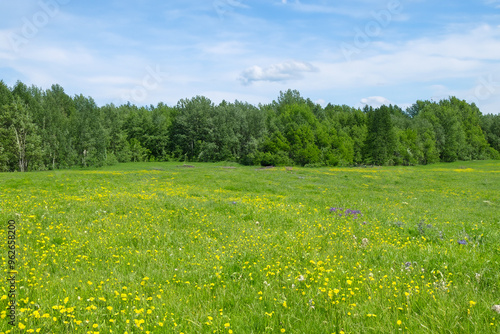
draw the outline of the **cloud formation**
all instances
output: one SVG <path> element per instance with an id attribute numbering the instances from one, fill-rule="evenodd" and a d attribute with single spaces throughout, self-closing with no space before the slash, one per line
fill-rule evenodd
<path id="1" fill-rule="evenodd" d="M 243 71 L 240 76 L 240 80 L 245 86 L 257 81 L 269 81 L 273 82 L 294 80 L 302 78 L 304 73 L 318 71 L 311 63 L 300 61 L 287 61 L 279 64 L 274 64 L 266 68 L 263 68 L 259 66 L 253 66 Z"/>
<path id="2" fill-rule="evenodd" d="M 162 102 L 175 105 L 179 99 L 203 94 L 216 102 L 226 99 L 237 99 L 256 104 L 272 102 L 280 92 L 290 88 L 313 100 L 363 107 L 362 101 L 376 105 L 383 101 L 372 97 L 383 97 L 400 107 L 417 101 L 453 95 L 477 104 L 483 113 L 500 113 L 500 27 L 494 11 L 500 4 L 500 0 L 482 0 L 474 3 L 444 0 L 438 4 L 417 0 L 360 0 L 329 2 L 324 0 L 282 0 L 264 1 L 230 0 L 167 2 L 148 0 L 139 7 L 131 0 L 101 2 L 97 1 L 30 0 L 19 2 L 4 2 L 0 7 L 0 79 L 12 87 L 18 80 L 46 89 L 55 83 L 61 84 L 70 95 L 81 93 L 94 98 L 99 105 L 121 100 L 124 93 L 136 92 L 148 74 L 148 68 L 159 68 L 168 75 L 138 103 L 147 105 Z M 342 51 L 342 45 L 353 46 L 356 51 L 348 61 Z M 14 33 L 23 42 L 16 52 L 10 43 Z M 388 16 L 393 3 L 401 4 L 401 14 Z"/>
<path id="3" fill-rule="evenodd" d="M 249 8 L 250 7 L 246 5 L 240 1 L 234 0 L 216 0 L 213 2 L 213 6 L 218 15 L 222 18 L 223 16 L 236 9 L 236 8 L 245 9 Z"/>
<path id="4" fill-rule="evenodd" d="M 487 0 L 485 2 L 487 5 L 491 5 L 495 7 L 496 8 L 500 8 L 500 0 Z"/>
<path id="5" fill-rule="evenodd" d="M 373 97 L 362 98 L 360 102 L 361 104 L 371 106 L 376 108 L 381 106 L 383 105 L 387 105 L 392 104 L 392 102 L 386 98 L 381 96 L 371 96 Z"/>

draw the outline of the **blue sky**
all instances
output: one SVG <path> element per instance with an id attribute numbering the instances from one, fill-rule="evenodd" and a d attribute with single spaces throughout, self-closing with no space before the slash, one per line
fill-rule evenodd
<path id="1" fill-rule="evenodd" d="M 240 100 L 254 104 L 270 102 L 287 89 L 298 89 L 303 96 L 323 105 L 330 103 L 362 107 L 366 104 L 377 106 L 390 103 L 406 107 L 418 100 L 438 100 L 452 95 L 477 104 L 483 113 L 500 113 L 500 0 L 453 1 L 399 0 L 309 0 L 186 0 L 178 3 L 153 0 L 121 1 L 27 0 L 3 2 L 0 6 L 0 80 L 11 86 L 18 80 L 47 89 L 53 84 L 60 84 L 69 95 L 80 94 L 93 97 L 99 105 L 131 103 L 141 105 L 164 103 L 174 106 L 179 99 L 203 95 L 215 102 Z"/>

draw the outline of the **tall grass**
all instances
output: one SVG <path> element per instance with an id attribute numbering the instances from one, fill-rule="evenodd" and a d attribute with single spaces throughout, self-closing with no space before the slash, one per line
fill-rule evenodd
<path id="1" fill-rule="evenodd" d="M 17 320 L 15 329 L 9 325 L 6 308 L 9 301 L 7 282 L 1 286 L 0 333 L 268 333 L 499 333 L 499 315 L 490 308 L 500 302 L 500 162 L 483 161 L 412 167 L 259 169 L 252 167 L 194 164 L 195 168 L 182 167 L 182 163 L 125 164 L 96 170 L 62 171 L 0 175 L 1 234 L 7 240 L 7 221 L 14 218 L 17 228 Z M 7 271 L 7 251 L 5 247 L 2 256 L 3 268 Z"/>

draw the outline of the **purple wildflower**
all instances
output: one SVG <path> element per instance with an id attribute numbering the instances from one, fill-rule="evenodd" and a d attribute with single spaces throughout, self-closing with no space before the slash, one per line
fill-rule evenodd
<path id="1" fill-rule="evenodd" d="M 467 245 L 467 241 L 465 240 L 458 240 L 458 244 L 465 245 Z"/>
<path id="2" fill-rule="evenodd" d="M 345 212 L 343 208 L 338 208 L 332 207 L 328 210 L 330 210 L 330 212 L 339 212 L 339 215 L 341 218 L 343 215 L 347 217 L 351 215 L 352 215 L 354 219 L 358 219 L 358 215 L 364 216 L 360 213 L 362 212 L 359 210 L 346 209 Z M 341 213 L 340 212 L 343 212 L 343 214 Z"/>

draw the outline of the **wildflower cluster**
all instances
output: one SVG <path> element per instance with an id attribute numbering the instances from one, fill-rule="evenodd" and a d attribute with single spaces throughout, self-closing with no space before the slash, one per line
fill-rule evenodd
<path id="1" fill-rule="evenodd" d="M 334 213 L 338 213 L 339 218 L 340 217 L 344 216 L 343 215 L 347 217 L 351 216 L 355 219 L 358 218 L 358 215 L 362 216 L 361 212 L 360 210 L 356 210 L 348 209 L 344 210 L 343 208 L 339 208 L 331 207 L 330 210 L 330 212 Z"/>
<path id="2" fill-rule="evenodd" d="M 218 171 L 213 165 L 181 170 L 166 163 L 160 171 L 125 165 L 122 170 L 71 171 L 1 176 L 0 202 L 2 213 L 17 217 L 18 239 L 21 246 L 18 273 L 18 323 L 14 330 L 29 333 L 263 333 L 267 332 L 296 333 L 360 333 L 371 327 L 378 331 L 420 332 L 424 326 L 439 332 L 460 332 L 462 328 L 480 328 L 485 332 L 498 332 L 498 273 L 484 264 L 497 261 L 494 215 L 483 221 L 473 221 L 467 210 L 460 211 L 461 216 L 446 220 L 455 210 L 457 199 L 444 184 L 433 202 L 448 203 L 433 216 L 428 202 L 420 204 L 414 199 L 429 194 L 429 180 L 425 185 L 413 184 L 412 192 L 398 187 L 392 196 L 378 193 L 362 184 L 376 185 L 397 173 L 374 178 L 360 178 L 373 172 L 338 168 L 343 173 L 362 175 L 346 185 L 357 191 L 351 195 L 341 194 L 334 190 L 338 181 L 330 178 L 337 170 L 293 168 L 308 177 L 300 180 L 278 167 L 266 174 L 251 168 Z M 450 238 L 431 239 L 411 227 L 424 218 Z M 332 199 L 337 203 L 346 203 L 361 210 L 330 207 Z M 7 306 L 8 296 L 0 291 L 0 302 Z M 325 180 L 319 189 L 315 179 L 318 175 Z M 404 185 L 422 178 L 410 175 Z M 6 310 L 0 312 L 0 320 L 6 321 Z M 387 221 L 400 221 L 402 226 L 395 226 Z M 483 190 L 483 197 L 497 194 Z M 466 236 L 467 244 L 456 243 Z M 458 199 L 468 200 L 469 192 Z M 8 330 L 0 324 L 0 334 Z M 366 225 L 355 219 L 362 216 Z"/>

